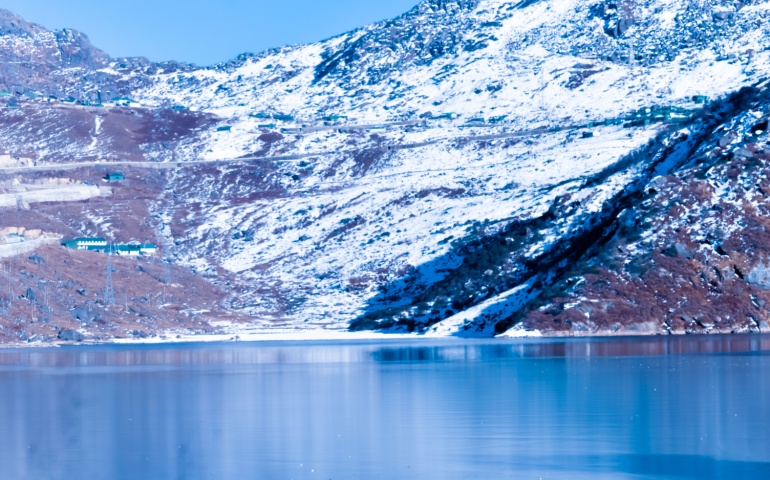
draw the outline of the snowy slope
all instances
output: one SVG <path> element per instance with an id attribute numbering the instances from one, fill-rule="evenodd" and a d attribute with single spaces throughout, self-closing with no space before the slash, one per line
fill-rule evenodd
<path id="1" fill-rule="evenodd" d="M 662 104 L 692 107 L 693 95 L 723 96 L 765 75 L 768 52 L 761 47 L 765 23 L 753 24 L 767 13 L 768 2 L 732 9 L 720 2 L 624 2 L 620 13 L 608 11 L 607 3 L 574 0 L 554 2 L 426 2 L 400 18 L 354 31 L 318 44 L 281 49 L 205 70 L 165 75 L 152 87 L 136 94 L 150 104 L 168 100 L 218 115 L 234 132 L 208 134 L 204 157 L 211 160 L 253 155 L 338 152 L 258 168 L 278 194 L 246 205 L 221 205 L 207 195 L 227 187 L 210 178 L 198 189 L 189 184 L 187 201 L 202 203 L 202 216 L 195 217 L 186 233 L 192 241 L 179 260 L 200 266 L 220 265 L 271 295 L 242 293 L 240 303 L 255 315 L 277 314 L 289 322 L 342 326 L 361 314 L 363 305 L 383 285 L 435 260 L 443 262 L 455 239 L 463 239 L 475 222 L 497 225 L 541 215 L 566 193 L 582 206 L 563 221 L 559 232 L 544 233 L 542 242 L 527 246 L 532 257 L 582 222 L 581 213 L 595 211 L 634 177 L 620 175 L 590 189 L 581 189 L 583 179 L 604 169 L 659 134 L 655 128 L 604 127 L 599 138 L 577 141 L 569 131 L 481 142 L 464 139 L 475 135 L 581 125 L 596 119 L 616 118 L 642 107 Z M 312 130 L 323 125 L 322 116 L 345 115 L 344 125 L 376 125 L 413 119 L 418 125 L 371 131 Z M 264 142 L 258 124 L 278 123 L 275 129 L 306 127 L 302 135 L 286 134 L 279 142 Z M 219 178 L 235 176 L 243 197 L 256 194 L 264 185 L 249 189 L 241 166 L 222 169 Z M 465 128 L 470 118 L 504 116 L 504 122 L 495 126 Z M 257 113 L 292 114 L 296 122 L 273 122 L 248 116 Z M 625 32 L 606 32 L 614 14 L 626 16 Z M 424 147 L 389 151 L 387 147 L 446 139 Z M 456 120 L 429 120 L 447 111 L 459 115 Z M 236 232 L 247 232 L 248 241 L 230 239 Z M 216 253 L 223 240 L 230 246 L 220 254 Z"/>
<path id="2" fill-rule="evenodd" d="M 120 61 L 108 60 L 89 69 L 115 78 L 113 83 L 144 106 L 135 110 L 137 148 L 121 146 L 121 158 L 181 164 L 168 177 L 163 191 L 150 205 L 173 261 L 232 291 L 228 307 L 249 314 L 261 328 L 373 328 L 428 330 L 442 334 L 492 334 L 490 318 L 474 323 L 478 312 L 493 311 L 496 319 L 510 316 L 520 302 L 510 300 L 523 284 L 533 285 L 533 265 L 563 253 L 570 241 L 602 220 L 609 204 L 643 177 L 657 152 L 650 144 L 673 145 L 705 124 L 630 126 L 619 122 L 592 128 L 593 138 L 582 138 L 589 122 L 620 119 L 644 107 L 673 106 L 697 111 L 694 95 L 717 100 L 768 76 L 767 19 L 770 2 L 714 0 L 462 0 L 426 0 L 404 15 L 314 44 L 282 48 L 206 68 L 152 66 L 120 70 Z M 94 141 L 90 150 L 52 143 L 52 136 L 26 142 L 40 147 L 30 154 L 48 162 L 92 159 L 116 159 L 114 138 L 91 133 L 79 136 L 77 142 Z M 162 137 L 156 134 L 172 113 L 190 117 Z M 0 133 L 11 145 L 19 132 L 8 127 Z M 94 113 L 83 121 L 94 127 L 95 119 L 118 113 Z M 478 250 L 495 252 L 478 261 Z M 649 159 L 631 155 L 645 151 Z"/>

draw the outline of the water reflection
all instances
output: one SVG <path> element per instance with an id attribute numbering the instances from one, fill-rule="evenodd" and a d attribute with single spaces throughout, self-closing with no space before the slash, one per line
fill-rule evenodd
<path id="1" fill-rule="evenodd" d="M 372 352 L 376 361 L 389 362 L 482 361 L 521 358 L 552 357 L 614 357 L 727 353 L 761 353 L 770 350 L 770 336 L 734 336 L 692 337 L 662 337 L 584 340 L 580 339 L 557 340 L 551 339 L 540 339 L 507 343 L 492 343 L 480 345 L 444 345 L 407 348 L 400 346 L 394 348 L 382 347 Z"/>
<path id="2" fill-rule="evenodd" d="M 56 350 L 0 351 L 0 479 L 283 479 L 674 478 L 770 478 L 770 411 L 766 404 L 770 388 L 769 338 L 758 336 L 576 340 L 459 341 L 302 344 L 182 345 L 158 347 L 80 347 Z"/>
<path id="3" fill-rule="evenodd" d="M 283 342 L 256 344 L 195 344 L 154 346 L 124 346 L 67 347 L 55 350 L 38 349 L 0 350 L 0 369 L 25 367 L 66 369 L 66 367 L 111 367 L 191 365 L 299 364 L 389 362 L 411 362 L 482 361 L 545 357 L 614 357 L 701 354 L 763 354 L 770 351 L 770 335 L 716 335 L 691 337 L 642 337 L 632 338 L 480 340 L 472 342 L 454 339 L 424 341 L 334 342 Z"/>

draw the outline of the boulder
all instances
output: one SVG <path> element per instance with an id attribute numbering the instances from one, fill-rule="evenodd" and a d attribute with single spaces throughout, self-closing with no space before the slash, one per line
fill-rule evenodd
<path id="1" fill-rule="evenodd" d="M 719 140 L 719 146 L 720 148 L 724 148 L 728 146 L 733 143 L 733 141 L 737 138 L 737 134 L 735 132 L 731 131 L 724 136 Z"/>
<path id="2" fill-rule="evenodd" d="M 748 283 L 764 290 L 770 290 L 770 265 L 765 265 L 764 262 L 761 262 L 753 268 L 745 278 Z"/>
<path id="3" fill-rule="evenodd" d="M 649 322 L 645 322 L 627 326 L 619 329 L 620 332 L 626 334 L 654 334 L 658 333 L 662 330 L 656 322 L 652 321 L 647 321 Z"/>
<path id="4" fill-rule="evenodd" d="M 75 330 L 63 330 L 59 332 L 57 337 L 59 340 L 71 342 L 83 342 L 84 338 L 83 334 Z"/>
<path id="5" fill-rule="evenodd" d="M 734 154 L 739 157 L 748 158 L 753 158 L 754 156 L 753 152 L 745 148 L 740 148 L 736 150 L 735 150 Z"/>
<path id="6" fill-rule="evenodd" d="M 91 324 L 96 319 L 96 315 L 92 310 L 85 306 L 79 306 L 74 309 L 73 314 L 74 318 L 78 320 L 84 324 Z"/>

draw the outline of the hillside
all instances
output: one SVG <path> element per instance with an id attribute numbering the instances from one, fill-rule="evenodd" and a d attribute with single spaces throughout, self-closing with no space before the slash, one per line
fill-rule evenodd
<path id="1" fill-rule="evenodd" d="M 7 103 L 0 111 L 0 137 L 10 161 L 0 165 L 0 182 L 66 176 L 76 182 L 96 183 L 107 171 L 121 170 L 129 179 L 100 200 L 35 204 L 12 222 L 15 227 L 45 215 L 47 231 L 64 236 L 100 236 L 116 241 L 156 242 L 166 263 L 222 292 L 215 316 L 233 317 L 225 332 L 368 329 L 446 335 L 619 334 L 766 330 L 763 213 L 765 157 L 768 2 L 709 0 L 538 0 L 426 0 L 404 15 L 314 44 L 281 48 L 205 68 L 137 59 L 111 59 L 76 32 L 50 32 L 4 12 L 0 56 L 8 64 L 47 69 L 45 78 L 32 79 L 26 69 L 3 72 Z M 39 278 L 44 283 L 61 274 L 54 268 Z M 211 311 L 191 297 L 186 308 Z M 0 313 L 3 325 L 24 319 Z M 127 337 L 129 329 L 116 327 L 110 335 Z M 62 315 L 78 306 L 70 301 L 61 304 Z M 171 328 L 159 322 L 152 331 L 159 334 Z"/>

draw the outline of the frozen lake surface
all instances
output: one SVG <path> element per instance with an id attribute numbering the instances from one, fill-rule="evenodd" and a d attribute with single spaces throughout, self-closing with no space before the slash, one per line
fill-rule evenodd
<path id="1" fill-rule="evenodd" d="M 770 336 L 711 337 L 608 339 L 529 339 L 498 341 L 464 341 L 458 340 L 77 347 L 42 350 L 0 350 L 0 478 L 18 480 L 74 479 L 217 480 L 268 479 L 519 479 L 770 478 Z"/>

